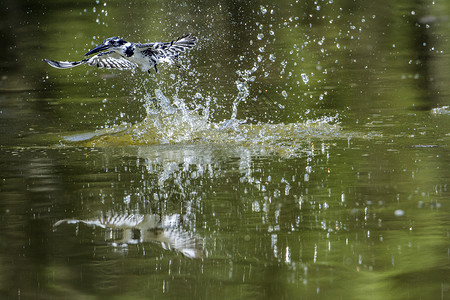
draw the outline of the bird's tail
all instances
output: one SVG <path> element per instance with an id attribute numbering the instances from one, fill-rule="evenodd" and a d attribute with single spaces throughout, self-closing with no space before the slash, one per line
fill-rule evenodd
<path id="1" fill-rule="evenodd" d="M 55 68 L 61 69 L 65 69 L 74 67 L 85 63 L 89 60 L 87 59 L 75 62 L 63 61 L 56 61 L 47 59 L 43 59 L 43 61 L 47 63 L 51 66 Z"/>

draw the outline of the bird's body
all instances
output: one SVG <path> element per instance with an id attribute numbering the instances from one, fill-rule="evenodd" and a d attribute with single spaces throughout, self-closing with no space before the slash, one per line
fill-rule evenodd
<path id="1" fill-rule="evenodd" d="M 106 39 L 102 43 L 86 53 L 85 56 L 99 53 L 95 55 L 77 62 L 61 61 L 57 61 L 45 59 L 43 60 L 53 67 L 61 69 L 71 68 L 86 63 L 92 66 L 96 66 L 100 68 L 117 69 L 121 70 L 126 69 L 132 69 L 139 68 L 143 71 L 148 72 L 153 68 L 157 71 L 157 64 L 165 62 L 178 64 L 177 59 L 179 54 L 195 46 L 197 38 L 188 34 L 177 39 L 171 42 L 159 43 L 159 42 L 143 44 L 127 42 L 121 38 L 115 37 Z"/>

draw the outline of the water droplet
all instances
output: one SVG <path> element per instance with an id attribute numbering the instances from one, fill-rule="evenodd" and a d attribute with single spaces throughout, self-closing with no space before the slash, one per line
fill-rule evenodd
<path id="1" fill-rule="evenodd" d="M 287 92 L 284 90 L 282 92 L 283 97 L 287 98 L 288 96 Z"/>
<path id="2" fill-rule="evenodd" d="M 404 216 L 405 212 L 403 210 L 399 209 L 397 210 L 395 210 L 394 214 L 396 215 L 394 216 L 401 217 L 399 216 Z"/>
<path id="3" fill-rule="evenodd" d="M 301 76 L 302 79 L 305 84 L 306 84 L 310 81 L 309 80 L 308 76 L 304 73 L 302 73 Z"/>
<path id="4" fill-rule="evenodd" d="M 267 9 L 263 6 L 261 4 L 260 9 L 262 14 L 266 14 L 267 13 Z"/>
<path id="5" fill-rule="evenodd" d="M 257 39 L 260 40 L 262 40 L 264 37 L 265 36 L 261 33 L 257 35 Z"/>

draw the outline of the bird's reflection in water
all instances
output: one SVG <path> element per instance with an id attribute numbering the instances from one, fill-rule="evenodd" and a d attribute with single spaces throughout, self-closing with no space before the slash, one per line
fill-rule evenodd
<path id="1" fill-rule="evenodd" d="M 100 217 L 89 219 L 65 219 L 57 221 L 54 225 L 55 229 L 63 224 L 85 224 L 89 226 L 96 226 L 106 229 L 109 233 L 108 242 L 115 247 L 141 243 L 156 242 L 160 244 L 164 249 L 177 251 L 190 258 L 202 258 L 203 254 L 203 240 L 182 227 L 183 216 L 179 214 L 168 215 L 162 216 L 154 214 L 116 214 L 112 212 L 106 213 L 101 213 Z"/>

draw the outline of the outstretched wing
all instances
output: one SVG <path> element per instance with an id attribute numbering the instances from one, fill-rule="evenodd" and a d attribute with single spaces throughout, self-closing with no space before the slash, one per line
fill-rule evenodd
<path id="1" fill-rule="evenodd" d="M 181 53 L 185 51 L 194 47 L 197 41 L 197 38 L 189 34 L 177 39 L 171 42 L 163 43 L 138 44 L 136 46 L 137 49 L 142 49 L 143 53 L 149 55 L 154 55 L 158 58 L 164 58 L 166 57 L 171 58 L 175 58 Z"/>
<path id="2" fill-rule="evenodd" d="M 117 69 L 122 70 L 129 69 L 133 69 L 138 66 L 134 63 L 129 61 L 123 57 L 112 51 L 107 52 L 103 52 L 90 58 L 75 62 L 63 61 L 58 61 L 43 59 L 43 61 L 48 63 L 50 66 L 61 69 L 65 69 L 70 68 L 86 63 L 92 66 L 97 66 L 98 68 Z"/>
<path id="3" fill-rule="evenodd" d="M 92 66 L 96 66 L 100 68 L 115 69 L 123 70 L 134 69 L 138 65 L 126 59 L 117 53 L 112 51 L 107 52 L 103 52 L 88 59 L 87 63 Z"/>
<path id="4" fill-rule="evenodd" d="M 55 68 L 61 69 L 65 69 L 74 67 L 85 63 L 89 60 L 87 59 L 85 59 L 77 62 L 61 61 L 56 61 L 47 59 L 43 59 L 43 61 L 47 63 L 51 66 Z"/>

